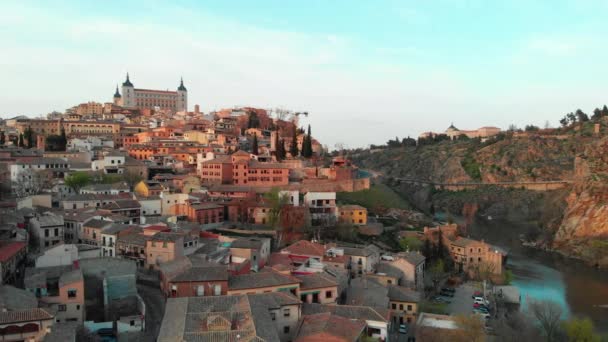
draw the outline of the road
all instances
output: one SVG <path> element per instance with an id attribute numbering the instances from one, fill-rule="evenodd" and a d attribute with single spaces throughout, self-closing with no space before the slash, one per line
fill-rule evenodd
<path id="1" fill-rule="evenodd" d="M 142 341 L 155 341 L 158 335 L 164 314 L 165 308 L 165 299 L 159 288 L 141 284 L 137 284 L 138 293 L 142 298 L 146 306 L 146 311 L 145 322 L 146 326 Z"/>

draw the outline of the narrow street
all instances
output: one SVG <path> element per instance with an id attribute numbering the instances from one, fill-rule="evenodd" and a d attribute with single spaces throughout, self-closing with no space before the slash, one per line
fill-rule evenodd
<path id="1" fill-rule="evenodd" d="M 165 306 L 165 299 L 159 288 L 137 283 L 138 292 L 145 303 L 146 307 L 146 314 L 145 318 L 146 324 L 145 331 L 142 335 L 144 341 L 155 341 L 159 332 L 164 314 Z"/>

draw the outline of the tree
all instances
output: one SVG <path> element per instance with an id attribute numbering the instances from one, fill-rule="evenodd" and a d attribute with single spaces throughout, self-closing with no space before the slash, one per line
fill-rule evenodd
<path id="1" fill-rule="evenodd" d="M 440 281 L 444 276 L 446 272 L 445 268 L 445 264 L 443 260 L 442 259 L 438 259 L 429 270 L 433 284 L 434 288 L 436 289 L 438 284 Z"/>
<path id="2" fill-rule="evenodd" d="M 284 206 L 288 203 L 288 199 L 286 195 L 281 195 L 279 188 L 272 188 L 268 193 L 264 194 L 264 200 L 270 207 L 268 218 L 268 222 L 271 228 L 277 231 L 277 246 L 281 246 L 282 234 L 282 228 L 280 223 L 281 213 Z"/>
<path id="3" fill-rule="evenodd" d="M 310 125 L 308 125 L 308 131 L 307 135 L 304 136 L 302 148 L 302 156 L 306 158 L 311 158 L 313 154 L 312 146 L 312 142 L 311 131 Z"/>
<path id="4" fill-rule="evenodd" d="M 538 322 L 548 342 L 552 342 L 555 341 L 560 326 L 560 322 L 563 312 L 559 304 L 553 301 L 547 300 L 543 301 L 537 300 L 531 300 L 529 304 L 529 311 Z"/>
<path id="5" fill-rule="evenodd" d="M 538 126 L 530 125 L 526 125 L 525 127 L 525 131 L 529 132 L 538 131 L 539 129 L 539 127 Z"/>
<path id="6" fill-rule="evenodd" d="M 570 342 L 601 342 L 601 337 L 594 333 L 594 325 L 590 318 L 581 318 L 579 319 L 575 318 L 570 320 L 563 323 L 563 328 Z"/>
<path id="7" fill-rule="evenodd" d="M 595 108 L 593 112 L 593 114 L 591 118 L 593 120 L 597 120 L 601 118 L 602 116 L 602 110 L 599 108 Z"/>
<path id="8" fill-rule="evenodd" d="M 413 237 L 403 237 L 403 238 L 399 240 L 399 244 L 402 250 L 405 251 L 418 251 L 420 250 L 422 246 L 422 242 L 417 238 Z"/>
<path id="9" fill-rule="evenodd" d="M 35 143 L 35 135 L 32 129 L 31 130 L 31 126 L 29 126 L 24 130 L 23 135 L 23 141 L 24 147 L 27 146 L 27 148 L 33 148 Z"/>
<path id="10" fill-rule="evenodd" d="M 511 270 L 506 270 L 504 273 L 504 284 L 506 285 L 510 285 L 512 283 L 513 279 L 513 274 Z"/>
<path id="11" fill-rule="evenodd" d="M 299 152 L 297 142 L 297 128 L 294 122 L 293 126 L 292 135 L 292 140 L 290 148 L 290 153 L 292 157 L 293 158 L 297 157 Z"/>
<path id="12" fill-rule="evenodd" d="M 460 329 L 458 331 L 457 336 L 458 340 L 470 342 L 480 342 L 485 341 L 485 325 L 481 318 L 477 315 L 469 315 L 467 316 L 461 315 L 454 317 L 454 320 Z"/>
<path id="13" fill-rule="evenodd" d="M 602 116 L 608 116 L 608 107 L 605 105 L 604 105 L 601 111 L 602 112 Z"/>
<path id="14" fill-rule="evenodd" d="M 248 128 L 259 128 L 260 122 L 256 112 L 255 111 L 251 111 L 249 112 L 248 121 Z"/>
<path id="15" fill-rule="evenodd" d="M 65 151 L 67 147 L 67 138 L 65 130 L 63 126 L 61 128 L 60 138 L 59 143 L 60 141 L 60 147 L 62 151 Z"/>
<path id="16" fill-rule="evenodd" d="M 50 179 L 49 170 L 43 170 L 37 171 L 33 169 L 25 169 L 19 173 L 16 181 L 12 182 L 12 187 L 14 194 L 18 197 L 23 197 L 42 193 L 45 190 L 51 189 L 52 185 Z"/>
<path id="17" fill-rule="evenodd" d="M 562 126 L 564 127 L 568 126 L 568 124 L 569 122 L 567 117 L 563 117 L 565 118 L 560 119 L 560 121 L 559 121 Z"/>
<path id="18" fill-rule="evenodd" d="M 6 137 L 4 131 L 3 131 L 1 132 L 0 133 L 0 146 L 4 146 L 6 142 Z"/>
<path id="19" fill-rule="evenodd" d="M 20 133 L 19 135 L 18 142 L 18 146 L 20 147 L 24 147 L 24 138 L 23 133 Z"/>
<path id="20" fill-rule="evenodd" d="M 576 117 L 579 122 L 585 122 L 589 121 L 589 119 L 588 115 L 581 110 L 582 109 L 577 109 L 575 113 Z"/>
<path id="21" fill-rule="evenodd" d="M 65 185 L 73 189 L 76 194 L 78 194 L 81 188 L 87 185 L 91 182 L 91 178 L 89 174 L 85 172 L 75 172 L 71 174 L 64 178 Z"/>
<path id="22" fill-rule="evenodd" d="M 277 145 L 277 146 L 276 154 L 277 160 L 281 161 L 281 160 L 285 159 L 286 155 L 285 141 L 282 138 Z"/>
<path id="23" fill-rule="evenodd" d="M 437 243 L 435 255 L 436 255 L 438 259 L 443 260 L 443 259 L 445 255 L 445 247 L 443 241 L 443 233 L 441 229 L 439 229 L 438 234 L 438 243 Z"/>
<path id="24" fill-rule="evenodd" d="M 424 240 L 424 242 L 422 252 L 422 253 L 428 260 L 432 259 L 433 255 L 431 243 L 429 239 L 428 238 Z"/>
<path id="25" fill-rule="evenodd" d="M 253 138 L 252 147 L 252 154 L 257 155 L 258 155 L 258 145 L 257 134 L 254 134 Z"/>

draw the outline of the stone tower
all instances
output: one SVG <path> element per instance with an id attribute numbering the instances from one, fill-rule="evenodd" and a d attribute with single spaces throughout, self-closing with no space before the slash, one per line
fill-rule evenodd
<path id="1" fill-rule="evenodd" d="M 177 94 L 176 111 L 178 112 L 183 111 L 187 111 L 188 107 L 187 98 L 188 97 L 187 90 L 183 83 L 183 77 L 180 81 L 180 85 L 177 90 Z"/>
<path id="2" fill-rule="evenodd" d="M 116 88 L 115 93 L 113 97 L 113 101 L 114 105 L 122 106 L 122 98 L 117 85 Z"/>
<path id="3" fill-rule="evenodd" d="M 127 73 L 126 77 L 126 81 L 122 83 L 122 105 L 125 107 L 135 107 L 136 102 L 135 101 L 135 94 L 134 87 L 129 78 L 129 74 Z"/>

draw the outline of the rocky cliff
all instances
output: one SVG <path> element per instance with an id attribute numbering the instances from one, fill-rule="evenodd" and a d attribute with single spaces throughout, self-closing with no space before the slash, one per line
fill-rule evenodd
<path id="1" fill-rule="evenodd" d="M 386 183 L 419 209 L 429 213 L 433 211 L 444 211 L 463 216 L 467 208 L 474 207 L 476 215 L 515 222 L 538 222 L 539 231 L 529 237 L 538 240 L 539 245 L 554 249 L 571 256 L 579 257 L 593 264 L 608 266 L 608 139 L 590 134 L 583 128 L 557 134 L 504 135 L 484 143 L 473 140 L 445 141 L 423 146 L 359 151 L 350 157 L 361 167 L 377 171 L 383 175 Z M 415 179 L 441 183 L 478 182 L 488 183 L 499 182 L 525 182 L 561 180 L 574 180 L 573 185 L 565 189 L 543 192 L 487 187 L 461 192 L 436 191 L 431 185 L 405 183 L 399 179 Z"/>
<path id="2" fill-rule="evenodd" d="M 574 184 L 572 190 L 566 198 L 567 206 L 563 219 L 555 235 L 552 247 L 566 254 L 580 257 L 598 266 L 608 266 L 608 140 L 606 138 L 587 146 L 583 154 L 576 158 Z"/>

